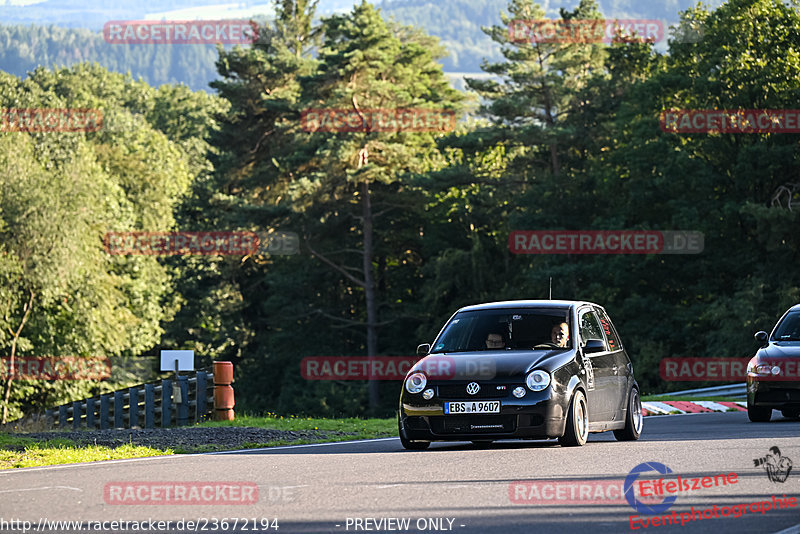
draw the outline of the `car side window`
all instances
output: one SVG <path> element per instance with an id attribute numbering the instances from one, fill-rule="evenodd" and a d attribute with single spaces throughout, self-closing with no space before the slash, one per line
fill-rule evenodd
<path id="1" fill-rule="evenodd" d="M 609 345 L 609 350 L 614 351 L 619 350 L 623 347 L 621 343 L 614 327 L 604 310 L 597 310 L 601 326 L 606 336 L 608 347 Z"/>
<path id="2" fill-rule="evenodd" d="M 597 339 L 602 341 L 605 347 L 605 350 L 608 350 L 608 345 L 606 341 L 597 318 L 594 312 L 587 310 L 581 314 L 580 323 L 581 345 L 585 346 L 588 339 Z"/>

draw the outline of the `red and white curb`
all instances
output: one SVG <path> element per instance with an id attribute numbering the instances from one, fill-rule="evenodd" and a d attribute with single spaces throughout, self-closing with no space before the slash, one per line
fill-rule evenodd
<path id="1" fill-rule="evenodd" d="M 746 401 L 727 402 L 699 401 L 665 401 L 661 402 L 653 401 L 642 402 L 643 416 L 654 415 L 679 414 L 691 413 L 714 412 L 741 411 L 746 411 Z"/>

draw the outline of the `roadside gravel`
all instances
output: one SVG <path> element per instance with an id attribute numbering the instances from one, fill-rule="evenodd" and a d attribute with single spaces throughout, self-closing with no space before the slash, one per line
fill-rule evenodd
<path id="1" fill-rule="evenodd" d="M 259 444 L 277 440 L 291 441 L 306 440 L 325 440 L 338 437 L 355 436 L 355 434 L 337 431 L 289 431 L 268 429 L 253 427 L 175 427 L 177 428 L 133 429 L 115 429 L 84 431 L 62 431 L 27 433 L 12 433 L 11 436 L 31 438 L 38 440 L 65 439 L 73 440 L 77 445 L 98 445 L 114 448 L 126 444 L 150 447 L 157 449 L 177 449 L 190 451 L 211 446 L 216 450 L 235 449 L 254 444 Z"/>

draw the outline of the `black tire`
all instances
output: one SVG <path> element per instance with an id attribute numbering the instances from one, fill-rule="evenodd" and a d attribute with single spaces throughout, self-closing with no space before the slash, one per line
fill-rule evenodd
<path id="1" fill-rule="evenodd" d="M 781 414 L 786 418 L 795 419 L 800 419 L 800 409 L 783 409 L 785 410 L 781 410 Z"/>
<path id="2" fill-rule="evenodd" d="M 629 393 L 628 406 L 624 429 L 613 431 L 616 440 L 621 441 L 631 441 L 639 439 L 643 426 L 643 418 L 641 400 L 639 395 L 638 388 L 634 386 Z"/>
<path id="3" fill-rule="evenodd" d="M 748 401 L 747 408 L 748 417 L 751 422 L 769 422 L 771 418 L 772 413 L 772 409 L 767 407 L 762 407 L 751 405 Z"/>
<path id="4" fill-rule="evenodd" d="M 585 444 L 588 438 L 588 411 L 585 397 L 582 391 L 578 390 L 573 395 L 567 417 L 564 435 L 558 438 L 560 446 L 581 446 Z"/>
<path id="5" fill-rule="evenodd" d="M 430 445 L 431 441 L 423 441 L 411 440 L 407 439 L 403 425 L 398 413 L 398 431 L 402 446 L 408 450 L 423 450 L 427 449 Z"/>

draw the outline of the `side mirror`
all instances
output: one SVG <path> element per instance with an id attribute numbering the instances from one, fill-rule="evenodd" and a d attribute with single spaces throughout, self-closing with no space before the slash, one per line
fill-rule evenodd
<path id="1" fill-rule="evenodd" d="M 754 336 L 755 340 L 760 344 L 762 345 L 762 346 L 767 344 L 768 337 L 768 333 L 764 331 L 758 331 Z"/>
<path id="2" fill-rule="evenodd" d="M 588 339 L 584 348 L 584 353 L 588 354 L 591 353 L 604 352 L 606 349 L 603 341 L 598 339 Z"/>
<path id="3" fill-rule="evenodd" d="M 418 356 L 426 356 L 430 351 L 430 344 L 426 343 L 418 345 L 417 350 L 416 352 Z"/>

